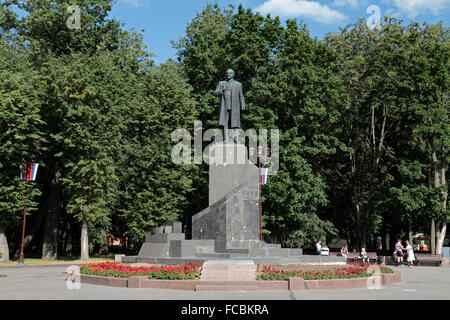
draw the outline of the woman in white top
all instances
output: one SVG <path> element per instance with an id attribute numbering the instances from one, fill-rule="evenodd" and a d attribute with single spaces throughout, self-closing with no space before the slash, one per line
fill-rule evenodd
<path id="1" fill-rule="evenodd" d="M 407 252 L 407 259 L 408 267 L 411 267 L 411 265 L 415 259 L 415 258 L 412 246 L 410 245 L 408 240 L 405 241 L 406 245 L 405 249 Z"/>
<path id="2" fill-rule="evenodd" d="M 361 258 L 363 259 L 363 263 L 366 264 L 370 264 L 370 261 L 365 248 L 360 249 L 362 250 L 361 253 Z"/>
<path id="3" fill-rule="evenodd" d="M 319 240 L 316 244 L 317 255 L 321 255 L 321 248 L 322 248 L 321 244 L 321 240 Z"/>

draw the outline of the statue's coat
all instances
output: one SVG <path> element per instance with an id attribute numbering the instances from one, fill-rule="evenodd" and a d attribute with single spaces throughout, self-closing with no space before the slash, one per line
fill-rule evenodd
<path id="1" fill-rule="evenodd" d="M 231 80 L 230 86 L 231 90 L 231 128 L 240 128 L 240 111 L 245 109 L 245 102 L 242 85 L 239 81 Z M 221 89 L 222 85 L 226 85 L 228 81 L 221 81 L 218 85 L 214 93 L 214 95 L 221 97 L 220 109 L 219 118 L 219 126 L 228 127 L 227 118 L 227 111 L 225 103 L 225 98 Z"/>

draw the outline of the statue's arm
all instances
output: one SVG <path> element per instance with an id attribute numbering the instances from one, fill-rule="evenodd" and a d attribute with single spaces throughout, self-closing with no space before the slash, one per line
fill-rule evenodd
<path id="1" fill-rule="evenodd" d="M 240 89 L 239 96 L 241 108 L 241 110 L 245 110 L 246 107 L 245 102 L 245 98 L 243 92 L 243 88 L 241 84 Z"/>
<path id="2" fill-rule="evenodd" d="M 222 82 L 219 82 L 216 89 L 213 94 L 216 96 L 220 97 L 220 95 L 221 97 L 223 93 Z"/>

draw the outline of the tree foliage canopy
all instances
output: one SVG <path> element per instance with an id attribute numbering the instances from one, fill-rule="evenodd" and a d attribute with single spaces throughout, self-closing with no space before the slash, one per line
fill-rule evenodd
<path id="1" fill-rule="evenodd" d="M 322 40 L 312 39 L 306 25 L 295 20 L 282 21 L 277 17 L 263 16 L 248 9 L 207 5 L 187 26 L 185 36 L 173 42 L 178 60 L 155 66 L 140 34 L 123 29 L 119 22 L 107 17 L 114 1 L 106 0 L 75 1 L 82 11 L 82 29 L 67 28 L 68 8 L 73 1 L 12 1 L 0 1 L 0 224 L 7 226 L 8 235 L 17 240 L 25 186 L 19 179 L 19 166 L 27 161 L 40 162 L 38 180 L 30 185 L 30 211 L 37 230 L 41 220 L 45 220 L 44 234 L 53 226 L 53 240 L 36 236 L 37 245 L 60 242 L 59 252 L 70 252 L 71 234 L 79 232 L 80 225 L 89 225 L 92 242 L 104 243 L 106 236 L 142 236 L 151 228 L 179 218 L 189 225 L 191 216 L 207 206 L 208 167 L 204 164 L 175 165 L 171 160 L 171 133 L 177 129 L 192 130 L 195 120 L 202 120 L 204 130 L 217 127 L 217 100 L 212 91 L 228 69 L 233 68 L 244 87 L 247 104 L 242 123 L 244 129 L 280 129 L 280 171 L 263 188 L 264 232 L 267 241 L 281 242 L 284 246 L 312 248 L 318 239 L 344 238 L 355 248 L 370 245 L 376 235 L 404 236 L 410 230 L 427 232 L 431 221 L 437 224 L 441 240 L 449 216 L 447 181 L 449 134 L 449 29 L 440 24 L 404 25 L 402 21 L 386 17 L 381 29 L 368 30 L 364 22 L 359 20 Z M 18 17 L 17 8 L 26 13 Z"/>

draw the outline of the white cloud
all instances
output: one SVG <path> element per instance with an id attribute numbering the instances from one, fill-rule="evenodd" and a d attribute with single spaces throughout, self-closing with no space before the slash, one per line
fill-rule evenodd
<path id="1" fill-rule="evenodd" d="M 320 2 L 303 0 L 268 0 L 254 10 L 263 14 L 271 14 L 283 17 L 297 17 L 308 18 L 321 23 L 330 24 L 341 22 L 347 18 L 344 14 L 336 10 L 331 9 L 326 5 L 322 5 Z"/>
<path id="2" fill-rule="evenodd" d="M 395 9 L 388 9 L 385 13 L 384 15 L 386 16 L 399 18 L 399 12 Z"/>
<path id="3" fill-rule="evenodd" d="M 344 7 L 349 6 L 354 9 L 358 8 L 359 6 L 358 0 L 335 0 L 333 3 L 333 5 L 341 7 Z"/>
<path id="4" fill-rule="evenodd" d="M 147 2 L 150 0 L 119 0 L 130 5 L 136 8 L 141 7 Z"/>
<path id="5" fill-rule="evenodd" d="M 382 0 L 385 2 L 392 2 L 394 6 L 398 8 L 399 12 L 406 14 L 410 18 L 414 18 L 421 14 L 425 14 L 430 13 L 436 16 L 442 13 L 446 8 L 450 6 L 450 0 L 389 0 L 391 1 Z"/>

